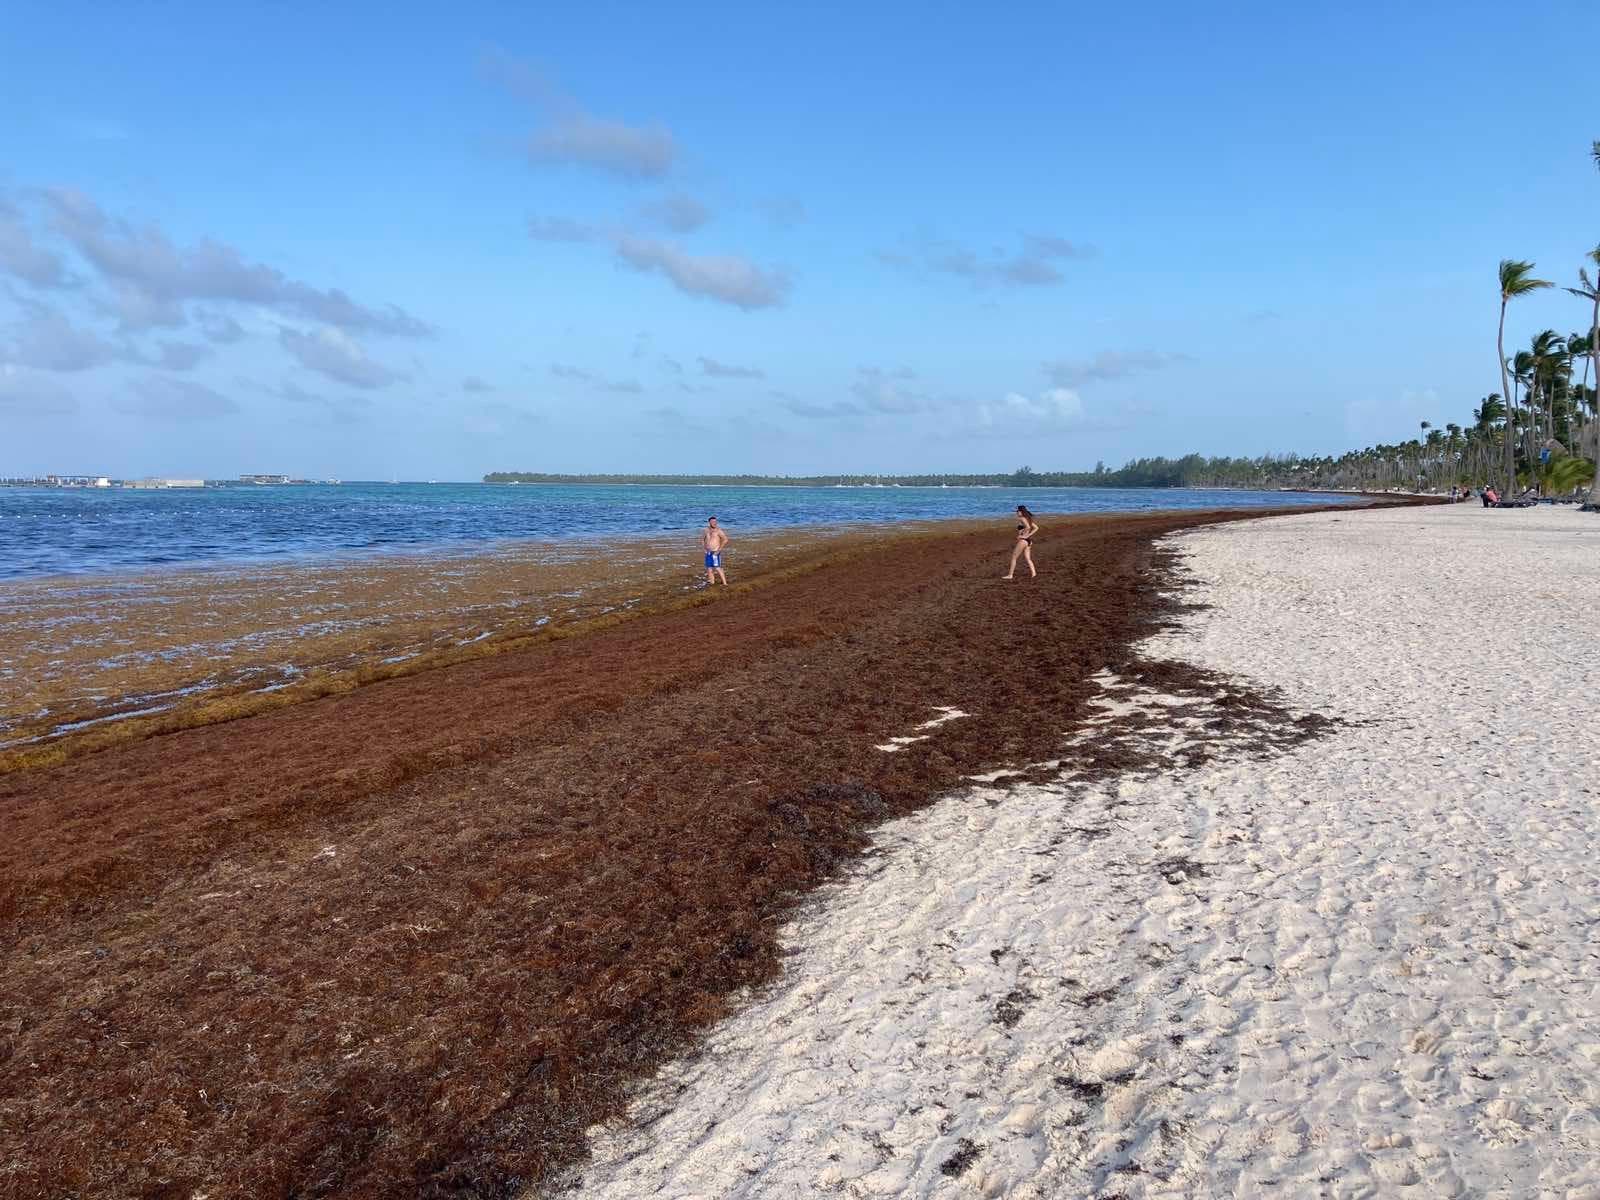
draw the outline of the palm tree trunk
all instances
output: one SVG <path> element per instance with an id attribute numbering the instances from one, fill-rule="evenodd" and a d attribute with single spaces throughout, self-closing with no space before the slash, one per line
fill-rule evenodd
<path id="1" fill-rule="evenodd" d="M 1593 364 L 1597 392 L 1600 392 L 1600 278 L 1597 278 L 1593 308 L 1590 347 L 1590 358 Z M 1588 500 L 1590 507 L 1600 507 L 1600 395 L 1597 395 L 1596 411 L 1593 423 L 1595 434 L 1595 450 L 1596 474 L 1592 482 Z"/>
<path id="2" fill-rule="evenodd" d="M 1506 496 L 1510 496 L 1514 490 L 1514 432 L 1512 416 L 1514 409 L 1514 404 L 1507 372 L 1503 343 L 1503 332 L 1505 315 L 1508 301 L 1503 294 L 1497 341 L 1498 358 L 1502 380 L 1502 396 L 1506 398 L 1507 405 L 1504 450 L 1507 485 Z"/>

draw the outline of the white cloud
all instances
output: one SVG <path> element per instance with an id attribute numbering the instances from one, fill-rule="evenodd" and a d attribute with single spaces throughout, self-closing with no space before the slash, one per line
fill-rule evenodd
<path id="1" fill-rule="evenodd" d="M 210 313 L 196 313 L 202 334 L 211 342 L 219 344 L 231 344 L 241 340 L 247 336 L 245 329 L 235 320 L 226 314 Z"/>
<path id="2" fill-rule="evenodd" d="M 1041 431 L 1067 429 L 1082 424 L 1085 414 L 1081 399 L 1075 391 L 1065 388 L 1053 388 L 1033 397 L 1016 392 L 1008 392 L 999 401 L 979 403 L 974 412 L 975 424 L 986 430 L 1023 431 Z"/>
<path id="3" fill-rule="evenodd" d="M 529 238 L 540 241 L 564 243 L 583 243 L 593 241 L 598 235 L 598 230 L 592 225 L 561 216 L 530 216 L 525 223 Z"/>
<path id="4" fill-rule="evenodd" d="M 765 372 L 758 368 L 729 364 L 701 355 L 698 359 L 703 375 L 719 378 L 765 379 Z"/>
<path id="5" fill-rule="evenodd" d="M 321 394 L 308 392 L 290 380 L 284 380 L 278 388 L 267 388 L 268 393 L 296 405 L 306 407 L 323 414 L 334 424 L 346 425 L 358 423 L 365 419 L 372 406 L 372 401 L 366 396 L 350 396 L 328 397 Z"/>
<path id="6" fill-rule="evenodd" d="M 621 259 L 636 270 L 663 274 L 681 291 L 750 310 L 781 305 L 785 301 L 790 285 L 788 279 L 782 272 L 760 268 L 748 259 L 730 255 L 690 255 L 670 243 L 631 235 L 621 235 L 616 242 L 616 251 Z"/>
<path id="7" fill-rule="evenodd" d="M 878 251 L 875 256 L 879 261 L 896 268 L 954 275 L 977 285 L 1043 286 L 1061 283 L 1066 277 L 1057 264 L 1063 260 L 1089 258 L 1095 253 L 1092 248 L 1054 235 L 1031 234 L 1024 236 L 1020 250 L 1008 253 L 996 248 L 986 256 L 960 244 L 929 237 L 912 238 L 900 249 Z"/>
<path id="8" fill-rule="evenodd" d="M 851 388 L 852 392 L 860 401 L 865 411 L 883 414 L 907 414 L 926 410 L 935 405 L 935 401 L 925 393 L 905 387 L 905 381 L 915 378 L 915 373 L 904 368 L 890 372 L 874 367 L 859 367 Z"/>
<path id="9" fill-rule="evenodd" d="M 31 307 L 31 315 L 12 329 L 9 356 L 21 365 L 49 371 L 66 372 L 85 370 L 133 357 L 127 348 L 111 342 L 92 331 L 75 327 L 60 311 L 41 305 Z"/>
<path id="10" fill-rule="evenodd" d="M 175 342 L 162 342 L 159 347 L 160 357 L 153 365 L 175 371 L 185 371 L 190 370 L 215 353 L 210 347 L 202 344 Z"/>
<path id="11" fill-rule="evenodd" d="M 275 268 L 247 261 L 236 247 L 208 238 L 190 247 L 177 246 L 154 224 L 139 226 L 108 216 L 92 199 L 74 189 L 56 188 L 45 193 L 55 213 L 55 227 L 113 290 L 116 309 L 126 328 L 176 327 L 185 323 L 184 305 L 192 300 L 256 304 L 348 330 L 406 336 L 424 336 L 432 332 L 428 325 L 393 305 L 371 307 L 358 304 L 340 289 L 319 289 L 289 277 Z"/>
<path id="12" fill-rule="evenodd" d="M 19 210 L 0 196 L 0 269 L 37 287 L 58 287 L 65 284 L 66 278 L 63 261 L 59 255 L 40 246 L 36 243 Z"/>
<path id="13" fill-rule="evenodd" d="M 1102 351 L 1089 360 L 1054 360 L 1043 363 L 1044 374 L 1054 383 L 1063 387 L 1076 387 L 1088 382 L 1103 381 L 1159 370 L 1191 361 L 1187 354 L 1163 350 L 1137 350 L 1133 351 Z"/>
<path id="14" fill-rule="evenodd" d="M 369 358 L 362 347 L 343 332 L 333 328 L 324 328 L 311 333 L 304 333 L 288 327 L 280 327 L 279 339 L 284 348 L 306 368 L 320 373 L 338 382 L 364 389 L 373 389 L 386 386 L 406 378 L 404 374 Z"/>
<path id="15" fill-rule="evenodd" d="M 669 131 L 657 125 L 640 127 L 579 112 L 571 112 L 559 116 L 531 138 L 528 147 L 529 160 L 537 164 L 568 164 L 589 167 L 631 179 L 654 179 L 668 174 L 677 152 L 675 141 Z"/>
<path id="16" fill-rule="evenodd" d="M 651 220 L 675 233 L 689 233 L 701 228 L 711 220 L 711 210 L 702 202 L 686 194 L 673 193 L 645 206 L 644 213 Z"/>
<path id="17" fill-rule="evenodd" d="M 547 75 L 506 54 L 494 50 L 483 57 L 481 64 L 483 71 L 507 89 L 544 112 L 547 122 L 528 139 L 527 156 L 534 165 L 565 164 L 590 168 L 634 180 L 656 179 L 669 173 L 678 152 L 672 133 L 659 125 L 640 126 L 592 114 L 562 90 Z"/>

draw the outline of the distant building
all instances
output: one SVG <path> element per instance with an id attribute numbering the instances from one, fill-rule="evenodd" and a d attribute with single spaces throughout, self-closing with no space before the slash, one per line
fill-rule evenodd
<path id="1" fill-rule="evenodd" d="M 245 484 L 272 485 L 285 485 L 293 482 L 290 476 L 278 474 L 249 474 L 239 476 L 239 482 Z"/>

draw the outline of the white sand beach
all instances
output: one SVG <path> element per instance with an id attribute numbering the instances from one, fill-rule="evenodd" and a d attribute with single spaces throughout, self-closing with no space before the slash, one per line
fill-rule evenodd
<path id="1" fill-rule="evenodd" d="M 1600 1197 L 1600 518 L 1566 509 L 1495 511 L 1465 506 L 1304 515 L 1206 528 L 1173 539 L 1196 583 L 1185 598 L 1211 606 L 1141 648 L 1148 659 L 1179 659 L 1272 691 L 1292 710 L 1337 718 L 1334 730 L 1283 751 L 1237 729 L 1209 762 L 1186 758 L 1212 713 L 1104 675 L 1104 714 L 1177 711 L 1142 735 L 1152 766 L 1110 781 L 1081 769 L 1082 734 L 1047 785 L 975 786 L 880 831 L 873 853 L 794 923 L 785 940 L 793 951 L 780 984 L 714 1031 L 700 1057 L 670 1069 L 640 1093 L 627 1122 L 594 1133 L 594 1161 L 564 1181 L 587 1197 L 1007 1196 L 1012 1197 Z M 938 734 L 958 697 L 931 697 L 928 727 L 882 732 L 904 754 Z"/>

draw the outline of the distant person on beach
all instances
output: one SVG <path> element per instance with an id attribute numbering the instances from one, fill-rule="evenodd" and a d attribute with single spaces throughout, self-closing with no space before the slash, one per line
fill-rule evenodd
<path id="1" fill-rule="evenodd" d="M 1031 577 L 1036 577 L 1037 573 L 1031 555 L 1031 542 L 1040 529 L 1033 515 L 1025 505 L 1018 505 L 1016 509 L 1017 518 L 1016 529 L 1016 541 L 1007 575 L 1002 578 L 1009 580 L 1014 578 L 1016 566 L 1020 556 L 1026 563 Z"/>
<path id="2" fill-rule="evenodd" d="M 722 566 L 722 553 L 729 540 L 725 532 L 719 527 L 717 518 L 713 516 L 708 519 L 706 528 L 701 532 L 700 539 L 701 548 L 704 552 L 704 562 L 707 586 L 713 585 L 718 579 L 726 587 L 727 582 Z"/>

